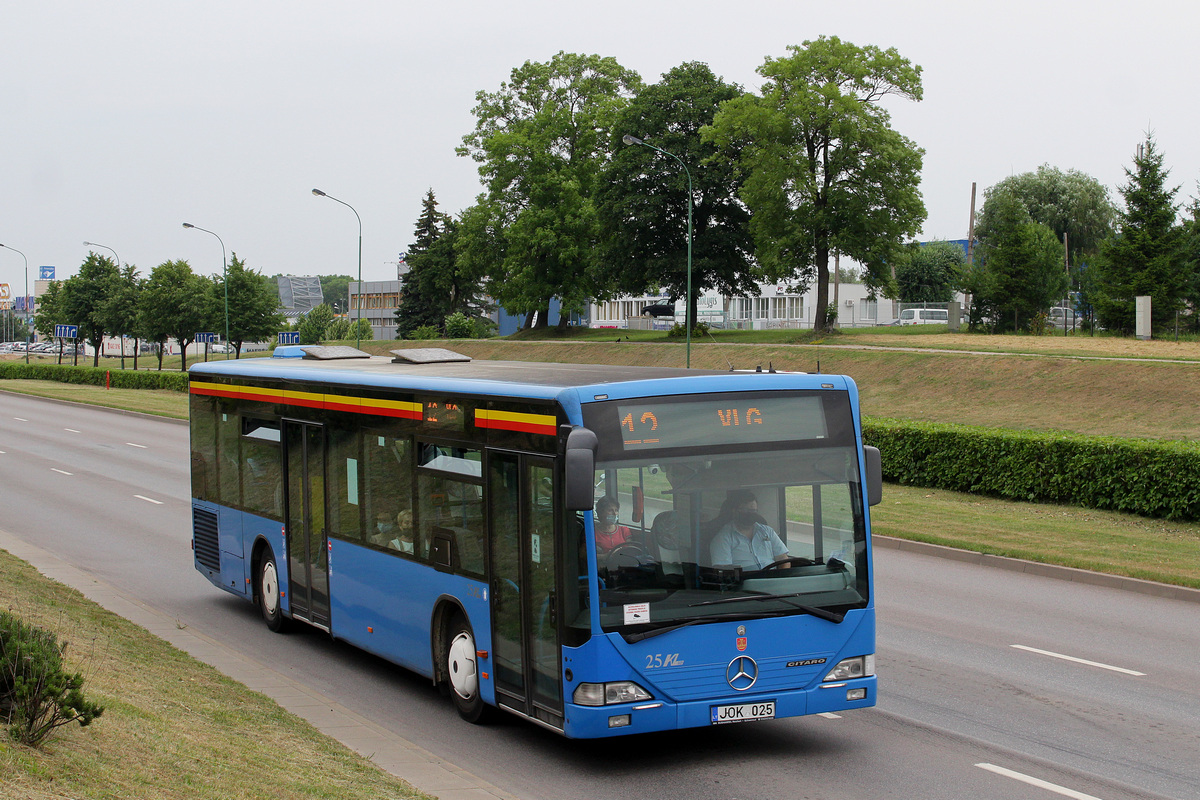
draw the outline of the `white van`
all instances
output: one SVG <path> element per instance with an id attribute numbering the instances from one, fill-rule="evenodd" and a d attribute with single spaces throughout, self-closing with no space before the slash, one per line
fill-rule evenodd
<path id="1" fill-rule="evenodd" d="M 948 324 L 948 310 L 936 308 L 911 308 L 900 311 L 899 325 L 932 324 Z"/>

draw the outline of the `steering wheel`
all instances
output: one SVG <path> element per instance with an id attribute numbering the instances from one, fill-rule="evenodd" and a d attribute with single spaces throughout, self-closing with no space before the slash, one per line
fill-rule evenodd
<path id="1" fill-rule="evenodd" d="M 787 555 L 760 569 L 760 571 L 766 571 L 781 568 L 785 566 L 810 566 L 819 563 L 806 557 Z"/>
<path id="2" fill-rule="evenodd" d="M 641 545 L 631 542 L 627 542 L 614 548 L 604 556 L 604 567 L 611 572 L 624 567 L 639 566 L 640 562 L 640 557 L 645 555 L 645 551 Z"/>

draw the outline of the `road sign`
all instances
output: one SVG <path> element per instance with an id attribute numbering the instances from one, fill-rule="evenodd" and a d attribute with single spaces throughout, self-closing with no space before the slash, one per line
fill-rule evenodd
<path id="1" fill-rule="evenodd" d="M 198 332 L 195 336 L 195 342 L 201 344 L 216 344 L 219 340 L 219 336 L 217 333 L 207 332 Z"/>
<path id="2" fill-rule="evenodd" d="M 299 344 L 300 335 L 299 331 L 286 331 L 278 333 L 278 345 L 295 345 Z"/>
<path id="3" fill-rule="evenodd" d="M 39 266 L 39 280 L 55 280 L 55 266 Z"/>
<path id="4" fill-rule="evenodd" d="M 54 338 L 75 339 L 78 337 L 78 325 L 56 324 Z"/>

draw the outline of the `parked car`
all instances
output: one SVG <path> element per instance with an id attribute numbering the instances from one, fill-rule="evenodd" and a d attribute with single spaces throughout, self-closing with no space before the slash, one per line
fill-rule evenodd
<path id="1" fill-rule="evenodd" d="M 900 311 L 899 325 L 932 324 L 948 324 L 948 310 L 937 308 L 911 308 Z"/>
<path id="2" fill-rule="evenodd" d="M 1077 314 L 1074 309 L 1063 307 L 1054 307 L 1049 310 L 1048 320 L 1049 324 L 1057 328 L 1076 328 L 1080 326 L 1083 320 L 1082 316 Z"/>

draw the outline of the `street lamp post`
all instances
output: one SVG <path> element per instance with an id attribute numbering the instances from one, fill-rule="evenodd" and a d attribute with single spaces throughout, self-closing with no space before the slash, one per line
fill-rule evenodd
<path id="1" fill-rule="evenodd" d="M 693 233 L 693 205 L 694 201 L 691 175 L 686 163 L 676 155 L 634 136 L 627 134 L 621 140 L 627 145 L 642 145 L 676 160 L 684 168 L 688 186 L 688 224 L 687 247 L 687 296 L 685 304 L 686 344 L 686 366 L 690 369 L 690 348 L 693 324 L 692 315 L 692 255 Z"/>
<path id="2" fill-rule="evenodd" d="M 29 327 L 30 311 L 29 307 L 28 278 L 28 260 L 25 254 L 21 251 L 8 245 L 0 244 L 0 248 L 5 248 L 16 252 L 21 255 L 24 261 L 25 297 L 26 312 L 25 339 L 25 358 L 27 365 L 29 362 L 29 346 L 30 340 Z"/>
<path id="3" fill-rule="evenodd" d="M 231 349 L 229 337 L 229 312 L 228 289 L 228 280 L 226 258 L 226 253 L 223 241 L 219 235 L 214 232 L 194 225 L 190 223 L 184 222 L 183 227 L 185 228 L 199 230 L 210 234 L 217 238 L 221 245 L 222 249 L 224 294 L 225 337 L 226 359 L 230 359 Z M 208 352 L 206 347 L 206 358 Z"/>
<path id="4" fill-rule="evenodd" d="M 97 247 L 108 250 L 114 254 L 117 269 L 119 274 L 120 268 L 120 259 L 115 249 L 105 245 L 84 240 L 83 245 L 89 247 Z M 121 369 L 125 370 L 125 333 L 121 332 Z"/>
<path id="5" fill-rule="evenodd" d="M 325 197 L 345 206 L 355 213 L 359 228 L 358 247 L 358 279 L 357 283 L 359 295 L 356 305 L 357 313 L 355 317 L 356 347 L 361 348 L 361 325 L 363 288 L 362 283 L 362 227 L 361 218 L 353 206 L 314 187 L 312 194 L 319 197 Z"/>

